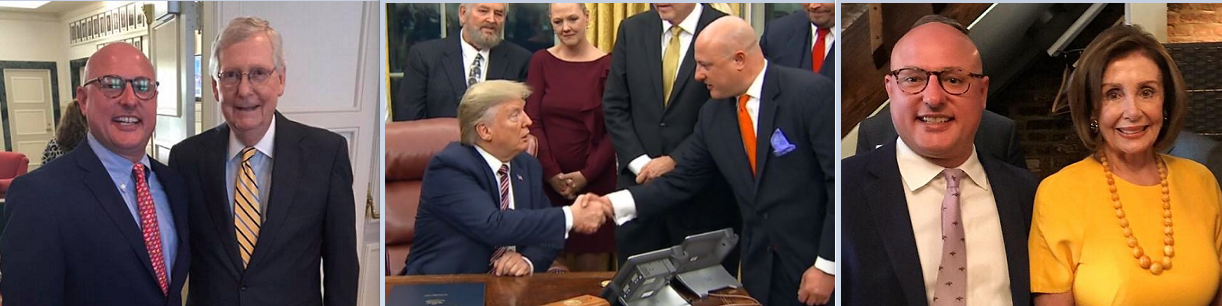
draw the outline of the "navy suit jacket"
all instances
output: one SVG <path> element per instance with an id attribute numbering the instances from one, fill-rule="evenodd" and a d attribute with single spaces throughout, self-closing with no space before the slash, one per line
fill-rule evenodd
<path id="1" fill-rule="evenodd" d="M 462 51 L 460 34 L 455 33 L 446 38 L 427 41 L 417 44 L 409 50 L 403 78 L 400 82 L 399 91 L 392 103 L 394 121 L 402 121 L 441 117 L 457 117 L 457 109 L 461 98 L 467 89 L 468 71 L 465 72 Z M 483 64 L 488 65 L 485 80 L 501 79 L 525 82 L 532 53 L 523 48 L 506 41 L 504 41 L 489 51 L 488 59 Z"/>
<path id="2" fill-rule="evenodd" d="M 738 203 L 744 223 L 740 244 L 742 252 L 742 281 L 748 292 L 765 305 L 798 305 L 797 290 L 803 273 L 813 266 L 818 256 L 835 262 L 834 192 L 835 130 L 832 115 L 835 110 L 834 89 L 830 79 L 794 68 L 770 65 L 765 72 L 758 117 L 757 172 L 752 173 L 739 131 L 735 98 L 709 100 L 701 109 L 695 131 L 688 141 L 689 151 L 677 157 L 677 168 L 651 183 L 628 188 L 636 202 L 638 217 L 657 215 L 697 194 L 703 185 L 720 172 L 729 183 Z M 782 136 L 794 147 L 785 153 L 770 140 Z M 786 291 L 784 296 L 769 296 L 774 287 Z"/>
<path id="3" fill-rule="evenodd" d="M 83 144 L 57 160 L 14 180 L 7 192 L 5 214 L 7 224 L 0 242 L 0 271 L 3 275 L 0 290 L 5 305 L 154 305 L 177 306 L 182 304 L 180 294 L 190 266 L 190 238 L 188 230 L 186 188 L 180 174 L 150 158 L 151 167 L 163 187 L 170 205 L 179 241 L 173 266 L 167 268 L 170 272 L 168 296 L 163 294 L 158 283 L 138 224 L 131 214 L 108 172 L 89 144 Z"/>
<path id="4" fill-rule="evenodd" d="M 843 183 L 842 206 L 846 208 L 842 214 L 842 255 L 840 276 L 842 305 L 928 305 L 923 274 L 901 176 L 896 158 L 896 146 L 893 140 L 891 144 L 842 160 Z M 1030 305 L 1028 239 L 1035 191 L 1038 185 L 1038 179 L 1029 171 L 1016 167 L 978 150 L 978 157 L 992 187 L 1002 229 L 1013 301 L 1013 305 Z"/>
<path id="5" fill-rule="evenodd" d="M 319 305 L 340 306 L 355 305 L 359 269 L 356 251 L 355 216 L 352 183 L 353 177 L 346 140 L 339 134 L 291 121 L 277 111 L 270 192 L 259 237 L 249 264 L 243 269 L 233 221 L 233 203 L 227 200 L 227 190 L 233 184 L 225 181 L 229 127 L 224 124 L 187 139 L 174 146 L 171 152 L 171 165 L 186 176 L 190 194 L 190 222 L 195 262 L 192 267 L 187 305 Z"/>
<path id="6" fill-rule="evenodd" d="M 805 11 L 796 11 L 790 15 L 773 20 L 765 29 L 760 41 L 760 46 L 767 59 L 775 64 L 809 71 L 813 70 L 813 60 L 811 52 L 813 48 L 810 19 Z M 819 73 L 833 80 L 836 74 L 835 43 L 829 46 Z"/>
<path id="7" fill-rule="evenodd" d="M 510 161 L 510 177 L 515 206 L 514 210 L 501 211 L 497 178 L 475 147 L 454 142 L 432 158 L 425 173 L 421 189 L 421 197 L 415 226 L 416 234 L 403 273 L 409 275 L 442 274 L 482 274 L 490 271 L 490 259 L 496 248 L 503 246 L 516 246 L 518 252 L 530 260 L 536 273 L 545 272 L 564 245 L 565 237 L 565 216 L 561 208 L 553 207 L 543 192 L 542 168 L 538 160 L 528 154 L 520 154 Z"/>

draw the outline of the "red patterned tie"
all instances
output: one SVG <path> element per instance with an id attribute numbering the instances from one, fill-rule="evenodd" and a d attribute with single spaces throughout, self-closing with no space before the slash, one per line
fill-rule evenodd
<path id="1" fill-rule="evenodd" d="M 136 179 L 137 197 L 140 220 L 145 246 L 154 270 L 158 279 L 158 283 L 164 295 L 168 293 L 168 284 L 164 259 L 162 251 L 162 245 L 155 205 L 151 196 L 145 175 L 144 168 L 142 164 L 137 163 L 133 165 L 133 173 Z"/>
<path id="2" fill-rule="evenodd" d="M 817 34 L 816 41 L 812 47 L 812 69 L 814 73 L 819 73 L 824 61 L 826 52 L 826 36 L 830 33 L 830 29 L 822 28 L 818 28 L 816 32 Z"/>
<path id="3" fill-rule="evenodd" d="M 499 209 L 504 211 L 509 209 L 509 180 L 508 173 L 509 169 L 508 165 L 503 164 L 497 172 L 499 182 L 500 202 Z M 496 249 L 490 260 L 490 266 L 503 256 L 508 249 L 506 246 L 501 246 Z M 492 274 L 492 271 L 488 272 Z"/>

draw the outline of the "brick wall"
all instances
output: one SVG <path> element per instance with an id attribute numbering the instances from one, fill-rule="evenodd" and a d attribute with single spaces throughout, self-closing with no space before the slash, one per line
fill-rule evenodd
<path id="1" fill-rule="evenodd" d="M 1072 129 L 1072 124 L 1067 107 L 1063 113 L 1055 114 L 1051 112 L 1051 107 L 1061 83 L 1062 73 L 1065 66 L 1061 58 L 1041 57 L 1001 92 L 992 94 L 988 102 L 989 110 L 1015 120 L 1019 141 L 1024 150 L 1028 168 L 1041 179 L 1054 173 L 1066 166 L 1085 158 L 1089 153 Z"/>
<path id="2" fill-rule="evenodd" d="M 1168 38 L 1170 43 L 1203 42 L 1222 42 L 1222 4 L 1215 3 L 1187 4 L 1177 4 L 1173 3 L 1167 5 Z"/>

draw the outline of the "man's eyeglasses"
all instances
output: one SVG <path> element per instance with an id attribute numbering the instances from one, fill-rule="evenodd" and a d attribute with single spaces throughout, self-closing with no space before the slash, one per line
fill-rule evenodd
<path id="1" fill-rule="evenodd" d="M 970 88 L 972 78 L 984 78 L 983 74 L 967 72 L 960 69 L 950 69 L 932 72 L 917 68 L 903 68 L 889 72 L 895 79 L 900 89 L 905 92 L 911 94 L 920 94 L 927 87 L 930 75 L 937 76 L 941 86 L 946 93 L 953 95 L 960 95 L 968 91 Z"/>
<path id="2" fill-rule="evenodd" d="M 246 77 L 251 84 L 261 84 L 267 81 L 275 71 L 274 69 L 254 68 L 248 72 L 232 71 L 225 71 L 218 74 L 217 77 L 221 85 L 228 86 L 237 86 L 241 81 L 243 77 Z"/>
<path id="3" fill-rule="evenodd" d="M 96 82 L 99 89 L 107 98 L 117 98 L 122 95 L 127 84 L 131 84 L 132 91 L 136 97 L 142 100 L 148 100 L 153 98 L 156 94 L 159 83 L 144 77 L 138 77 L 131 79 L 125 79 L 121 77 L 113 75 L 107 75 L 86 81 L 82 86 L 87 86 Z"/>

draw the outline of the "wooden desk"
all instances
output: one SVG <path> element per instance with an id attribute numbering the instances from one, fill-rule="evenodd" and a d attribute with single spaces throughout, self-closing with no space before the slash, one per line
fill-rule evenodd
<path id="1" fill-rule="evenodd" d="M 386 276 L 385 281 L 385 296 L 388 298 L 395 285 L 416 284 L 435 284 L 476 282 L 485 284 L 485 306 L 542 305 L 584 295 L 600 296 L 603 289 L 601 283 L 614 278 L 614 272 L 574 272 L 572 273 L 551 273 L 537 274 L 526 277 L 503 277 L 480 274 L 472 275 L 393 276 Z M 743 299 L 710 298 L 698 301 L 693 305 L 726 305 L 736 302 L 743 303 Z M 719 293 L 745 295 L 745 291 L 741 289 L 721 290 Z M 684 296 L 693 297 L 687 293 L 680 290 Z"/>

